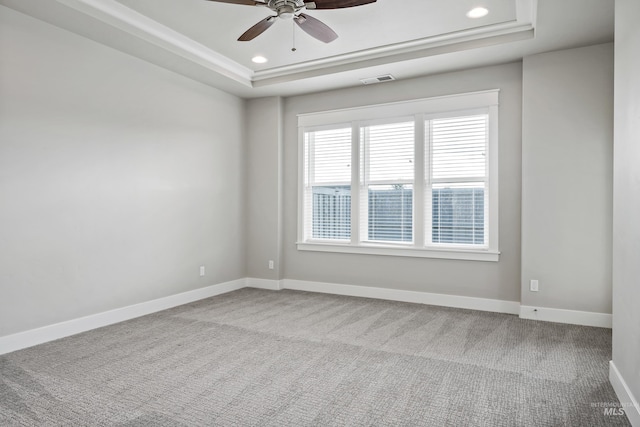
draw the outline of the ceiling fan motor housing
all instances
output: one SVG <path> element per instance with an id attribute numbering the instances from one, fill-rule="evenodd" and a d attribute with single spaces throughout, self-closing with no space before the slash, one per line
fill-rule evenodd
<path id="1" fill-rule="evenodd" d="M 304 0 L 269 0 L 267 6 L 275 12 L 276 12 L 279 18 L 286 19 L 291 19 L 297 11 L 304 7 Z"/>
<path id="2" fill-rule="evenodd" d="M 270 16 L 260 21 L 242 34 L 237 40 L 243 42 L 252 40 L 261 34 L 273 25 L 277 17 L 284 19 L 291 19 L 305 32 L 315 38 L 325 43 L 329 43 L 337 39 L 338 35 L 329 27 L 321 21 L 311 16 L 302 13 L 302 10 L 307 9 L 311 10 L 320 9 L 335 9 L 355 7 L 376 2 L 378 0 L 316 0 L 312 1 L 304 0 L 208 0 L 225 3 L 232 3 L 244 5 L 266 7 L 275 13 L 275 16 Z"/>

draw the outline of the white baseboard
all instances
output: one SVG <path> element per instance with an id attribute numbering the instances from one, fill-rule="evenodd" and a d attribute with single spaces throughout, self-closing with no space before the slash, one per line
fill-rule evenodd
<path id="1" fill-rule="evenodd" d="M 246 278 L 246 286 L 248 287 L 261 289 L 274 290 L 282 290 L 282 281 L 280 280 L 265 279 L 255 278 Z"/>
<path id="2" fill-rule="evenodd" d="M 0 337 L 0 355 L 79 333 L 131 319 L 247 287 L 271 290 L 287 289 L 398 301 L 520 315 L 521 318 L 573 324 L 611 328 L 611 315 L 607 314 L 545 308 L 538 308 L 534 313 L 534 307 L 520 306 L 519 302 L 451 295 L 373 287 L 288 279 L 278 280 L 251 278 L 243 278 L 198 289 L 96 314 L 6 336 Z"/>
<path id="3" fill-rule="evenodd" d="M 54 324 L 6 336 L 0 337 L 0 355 L 87 331 L 120 322 L 196 301 L 240 289 L 245 288 L 245 278 L 218 284 L 129 306 Z"/>
<path id="4" fill-rule="evenodd" d="M 519 302 L 460 296 L 383 288 L 329 283 L 284 279 L 282 285 L 283 289 L 288 289 L 315 292 L 362 297 L 378 299 L 443 306 L 501 313 L 518 314 L 520 306 Z"/>
<path id="5" fill-rule="evenodd" d="M 560 323 L 608 328 L 612 327 L 612 314 L 589 312 L 541 307 L 524 306 L 520 306 L 520 318 L 533 320 L 537 320 Z"/>
<path id="6" fill-rule="evenodd" d="M 612 360 L 610 363 L 610 368 L 609 379 L 626 415 L 633 427 L 640 427 L 640 405 L 631 391 Z"/>

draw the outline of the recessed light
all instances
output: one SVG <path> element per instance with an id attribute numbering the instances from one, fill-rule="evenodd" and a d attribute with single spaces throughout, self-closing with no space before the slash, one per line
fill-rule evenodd
<path id="1" fill-rule="evenodd" d="M 486 8 L 482 7 L 476 7 L 467 12 L 466 16 L 470 18 L 479 18 L 483 17 L 487 15 L 489 11 Z"/>
<path id="2" fill-rule="evenodd" d="M 254 63 L 261 64 L 265 63 L 269 60 L 263 56 L 256 56 L 252 58 L 252 60 Z"/>

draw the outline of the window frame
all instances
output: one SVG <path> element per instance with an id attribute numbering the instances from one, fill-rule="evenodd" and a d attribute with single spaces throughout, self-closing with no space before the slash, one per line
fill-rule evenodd
<path id="1" fill-rule="evenodd" d="M 298 115 L 298 220 L 297 249 L 305 251 L 348 253 L 377 255 L 484 261 L 500 261 L 498 223 L 499 219 L 498 168 L 498 123 L 499 89 L 351 108 Z M 488 131 L 488 154 L 485 192 L 489 202 L 485 204 L 486 225 L 485 232 L 486 246 L 480 247 L 475 245 L 428 243 L 426 221 L 431 217 L 430 201 L 426 190 L 431 187 L 431 170 L 424 174 L 431 160 L 431 143 L 426 143 L 425 120 L 481 112 L 489 116 Z M 361 236 L 363 224 L 360 215 L 361 194 L 364 188 L 360 172 L 361 166 L 360 130 L 362 126 L 399 119 L 413 117 L 415 126 L 414 149 L 413 220 L 413 241 L 409 245 L 405 242 L 377 242 L 363 240 Z M 351 125 L 352 133 L 351 184 L 351 241 L 341 241 L 326 239 L 307 239 L 305 235 L 305 132 L 330 128 L 329 127 Z"/>
<path id="2" fill-rule="evenodd" d="M 315 185 L 332 186 L 337 186 L 348 185 L 353 192 L 353 186 L 352 182 L 353 176 L 352 172 L 348 183 L 344 183 L 339 180 L 328 182 L 318 182 L 311 177 L 315 175 L 310 161 L 309 163 L 309 171 L 305 172 L 306 158 L 303 157 L 303 165 L 301 165 L 302 173 L 302 181 L 298 182 L 302 189 L 301 197 L 302 203 L 301 209 L 304 211 L 304 203 L 309 193 L 313 198 L 313 188 Z M 346 122 L 344 123 L 337 123 L 329 125 L 319 126 L 314 127 L 312 131 L 326 131 L 353 128 L 351 123 Z M 353 233 L 350 229 L 351 239 L 329 239 L 315 238 L 310 240 L 317 243 L 333 243 L 342 244 L 350 242 L 353 237 Z M 304 213 L 301 218 L 303 222 L 302 227 L 303 231 L 307 225 L 308 220 L 311 225 L 313 229 L 313 218 L 304 218 Z M 308 145 L 303 131 L 302 136 L 302 144 L 301 152 Z M 315 147 L 315 140 L 310 140 L 308 146 Z M 353 226 L 353 222 L 349 225 Z M 353 216 L 353 209 L 351 213 Z"/>

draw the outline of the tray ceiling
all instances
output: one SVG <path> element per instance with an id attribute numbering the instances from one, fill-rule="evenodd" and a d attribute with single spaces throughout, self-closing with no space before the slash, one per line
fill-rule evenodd
<path id="1" fill-rule="evenodd" d="M 467 67 L 516 60 L 528 54 L 613 40 L 613 2 L 597 0 L 458 0 L 454 2 L 442 0 L 379 0 L 375 3 L 347 9 L 308 11 L 304 12 L 323 21 L 339 34 L 339 38 L 328 45 L 309 36 L 288 20 L 279 19 L 270 29 L 250 42 L 235 41 L 245 30 L 272 13 L 267 8 L 229 4 L 200 0 L 0 0 L 2 4 L 218 88 L 246 97 L 273 95 L 287 95 L 359 84 L 361 78 L 392 72 L 398 79 Z M 466 13 L 476 5 L 489 9 L 489 15 L 478 19 L 467 18 Z M 260 54 L 269 60 L 264 64 L 255 64 L 250 59 Z M 296 52 L 291 51 L 295 39 Z"/>

